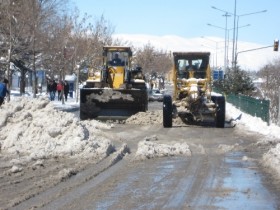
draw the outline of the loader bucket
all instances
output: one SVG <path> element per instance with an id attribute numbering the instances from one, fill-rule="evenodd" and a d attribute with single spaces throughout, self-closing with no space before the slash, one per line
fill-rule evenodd
<path id="1" fill-rule="evenodd" d="M 147 111 L 148 103 L 148 95 L 146 90 L 134 89 L 121 89 L 99 88 L 82 88 L 80 91 L 80 120 L 93 119 L 125 119 L 134 114 L 138 112 L 143 112 Z"/>

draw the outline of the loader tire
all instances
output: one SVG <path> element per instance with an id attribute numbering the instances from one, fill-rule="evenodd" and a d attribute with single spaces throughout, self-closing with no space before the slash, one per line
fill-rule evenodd
<path id="1" fill-rule="evenodd" d="M 215 103 L 217 105 L 216 118 L 216 127 L 219 128 L 224 128 L 225 122 L 225 110 L 226 112 L 225 105 L 225 97 L 223 96 L 213 96 L 212 99 Z"/>
<path id="2" fill-rule="evenodd" d="M 86 120 L 87 118 L 87 117 L 84 113 L 80 112 L 80 120 Z"/>
<path id="3" fill-rule="evenodd" d="M 172 103 L 172 99 L 170 95 L 165 95 L 163 99 L 163 125 L 165 128 L 169 128 L 172 127 L 172 110 L 173 112 Z"/>

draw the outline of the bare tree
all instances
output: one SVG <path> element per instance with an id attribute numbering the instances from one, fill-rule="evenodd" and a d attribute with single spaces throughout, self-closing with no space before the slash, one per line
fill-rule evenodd
<path id="1" fill-rule="evenodd" d="M 112 34 L 114 30 L 114 27 L 106 20 L 105 20 L 104 16 L 101 16 L 100 19 L 95 20 L 93 23 L 88 26 L 87 37 L 88 49 L 86 57 L 87 57 L 88 64 L 93 67 L 100 66 L 103 62 L 99 59 L 102 55 L 102 47 L 105 45 L 111 45 L 112 43 Z"/>
<path id="2" fill-rule="evenodd" d="M 0 5 L 1 9 L 0 15 L 1 23 L 0 31 L 1 35 L 1 41 L 2 39 L 1 46 L 2 50 L 1 51 L 2 56 L 6 58 L 6 63 L 5 61 L 7 71 L 5 76 L 7 77 L 9 81 L 8 87 L 9 89 L 12 81 L 12 74 L 10 70 L 10 64 L 13 54 L 20 51 L 18 48 L 19 44 L 18 44 L 20 39 L 19 36 L 20 32 L 22 31 L 22 27 L 18 25 L 18 20 L 22 19 L 21 18 L 21 14 L 20 11 L 18 7 L 19 6 L 19 2 L 14 0 L 10 0 L 6 1 L 2 1 Z M 9 94 L 7 99 L 8 101 L 10 100 L 10 96 Z"/>
<path id="3" fill-rule="evenodd" d="M 74 32 L 72 37 L 73 39 L 73 43 L 76 47 L 76 55 L 77 61 L 75 62 L 85 67 L 90 67 L 95 68 L 103 64 L 101 59 L 102 55 L 102 48 L 104 45 L 108 45 L 112 44 L 112 34 L 114 29 L 109 22 L 105 20 L 102 15 L 101 18 L 90 24 L 89 19 L 83 22 L 77 23 L 79 22 L 74 22 Z M 87 17 L 84 17 L 84 21 L 85 19 Z M 89 22 L 87 25 L 86 22 Z"/>
<path id="4" fill-rule="evenodd" d="M 163 75 L 170 71 L 170 70 L 172 66 L 172 60 L 170 56 L 170 53 L 160 50 L 161 51 L 154 49 L 156 48 L 149 43 L 142 48 L 144 49 L 138 49 L 136 53 L 135 59 L 135 63 L 139 65 L 143 68 L 144 73 L 153 74 L 159 74 Z"/>
<path id="5" fill-rule="evenodd" d="M 53 79 L 58 74 L 60 79 L 64 79 L 64 75 L 70 73 L 74 73 L 78 74 L 78 78 L 83 75 L 75 68 L 80 64 L 80 69 L 86 67 L 92 67 L 96 68 L 102 65 L 102 47 L 105 45 L 128 45 L 134 48 L 131 43 L 125 40 L 113 40 L 112 35 L 114 31 L 114 27 L 105 19 L 103 15 L 99 18 L 92 21 L 90 17 L 86 15 L 81 19 L 77 10 L 70 15 L 65 9 L 68 2 L 67 0 L 8 0 L 6 1 L 0 1 L 0 17 L 1 23 L 0 28 L 1 48 L 0 55 L 6 58 L 7 71 L 9 75 L 10 62 L 13 62 L 18 68 L 21 73 L 21 93 L 24 93 L 25 83 L 25 76 L 28 71 L 32 71 L 33 93 L 33 97 L 36 97 L 37 85 L 37 77 L 36 72 L 39 67 L 48 71 L 48 77 Z M 142 66 L 144 71 L 147 73 L 157 72 L 163 74 L 170 70 L 172 62 L 167 52 L 157 50 L 150 44 L 146 44 L 143 49 L 135 49 L 134 63 Z M 80 82 L 86 78 L 82 78 L 77 80 Z"/>
<path id="6" fill-rule="evenodd" d="M 23 94 L 25 85 L 25 73 L 32 68 L 33 76 L 33 97 L 36 97 L 36 68 L 40 65 L 45 54 L 44 51 L 44 44 L 50 34 L 49 32 L 48 32 L 52 25 L 57 19 L 56 17 L 60 18 L 61 13 L 59 11 L 62 5 L 68 1 L 50 0 L 10 0 L 5 4 L 0 4 L 2 11 L 0 15 L 1 20 L 5 20 L 0 32 L 6 44 L 6 50 L 3 52 L 7 54 L 7 73 L 10 77 L 10 62 L 13 62 L 18 68 L 21 74 L 20 90 Z"/>
<path id="7" fill-rule="evenodd" d="M 271 63 L 266 65 L 258 72 L 259 76 L 263 78 L 265 81 L 261 86 L 261 91 L 262 89 L 264 95 L 270 100 L 270 116 L 271 120 L 273 123 L 277 123 L 279 110 L 279 95 L 280 77 L 279 73 L 280 69 L 280 58 L 276 59 Z"/>
<path id="8" fill-rule="evenodd" d="M 51 0 L 27 0 L 25 4 L 28 7 L 33 9 L 29 17 L 29 28 L 31 36 L 31 48 L 30 50 L 32 54 L 32 58 L 33 84 L 33 97 L 36 98 L 37 86 L 37 82 L 36 67 L 38 62 L 36 60 L 43 51 L 43 44 L 46 37 L 45 34 L 46 34 L 50 24 L 53 25 L 52 23 L 58 19 L 53 19 L 59 17 L 58 11 L 60 7 L 58 7 L 67 1 Z"/>
<path id="9" fill-rule="evenodd" d="M 68 25 L 70 30 L 67 35 L 61 36 L 65 39 L 67 36 L 67 42 L 65 46 L 66 52 L 64 55 L 64 61 L 67 61 L 64 64 L 64 73 L 77 74 L 76 94 L 78 93 L 78 89 L 80 78 L 80 68 L 87 67 L 96 67 L 101 65 L 102 63 L 101 59 L 99 59 L 102 55 L 102 47 L 107 44 L 111 44 L 112 40 L 113 27 L 110 24 L 103 16 L 99 19 L 92 23 L 91 22 L 91 18 L 85 14 L 83 18 L 81 19 L 77 10 L 72 15 L 69 21 Z M 78 95 L 76 95 L 76 100 L 78 100 Z M 77 66 L 82 66 L 78 68 Z"/>

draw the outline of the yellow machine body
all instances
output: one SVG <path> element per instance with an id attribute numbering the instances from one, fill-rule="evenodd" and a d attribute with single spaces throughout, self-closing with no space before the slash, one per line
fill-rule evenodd
<path id="1" fill-rule="evenodd" d="M 163 121 L 164 127 L 172 127 L 172 118 L 179 116 L 184 119 L 188 119 L 189 121 L 202 122 L 215 122 L 217 127 L 224 127 L 225 117 L 225 100 L 224 96 L 213 96 L 211 88 L 211 71 L 209 63 L 210 57 L 210 52 L 173 52 L 173 73 L 174 91 L 173 96 L 165 96 L 163 100 Z"/>
<path id="2" fill-rule="evenodd" d="M 98 70 L 90 72 L 85 86 L 80 91 L 80 119 L 91 119 L 95 118 L 116 119 L 121 119 L 126 118 L 140 111 L 146 112 L 148 105 L 148 96 L 145 81 L 144 79 L 134 79 L 134 75 L 137 73 L 143 73 L 137 70 L 132 68 L 131 64 L 132 58 L 132 52 L 130 47 L 116 46 L 104 46 L 102 56 L 102 67 Z"/>

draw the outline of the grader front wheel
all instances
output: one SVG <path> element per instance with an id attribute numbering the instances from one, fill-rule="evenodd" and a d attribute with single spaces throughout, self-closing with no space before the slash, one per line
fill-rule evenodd
<path id="1" fill-rule="evenodd" d="M 172 97 L 169 95 L 165 95 L 163 99 L 163 125 L 165 128 L 169 128 L 172 127 L 172 110 L 173 112 L 172 103 Z"/>
<path id="2" fill-rule="evenodd" d="M 225 111 L 226 113 L 225 106 L 225 97 L 223 96 L 212 96 L 213 103 L 214 101 L 217 107 L 216 116 L 216 127 L 219 128 L 224 128 L 225 122 Z"/>

